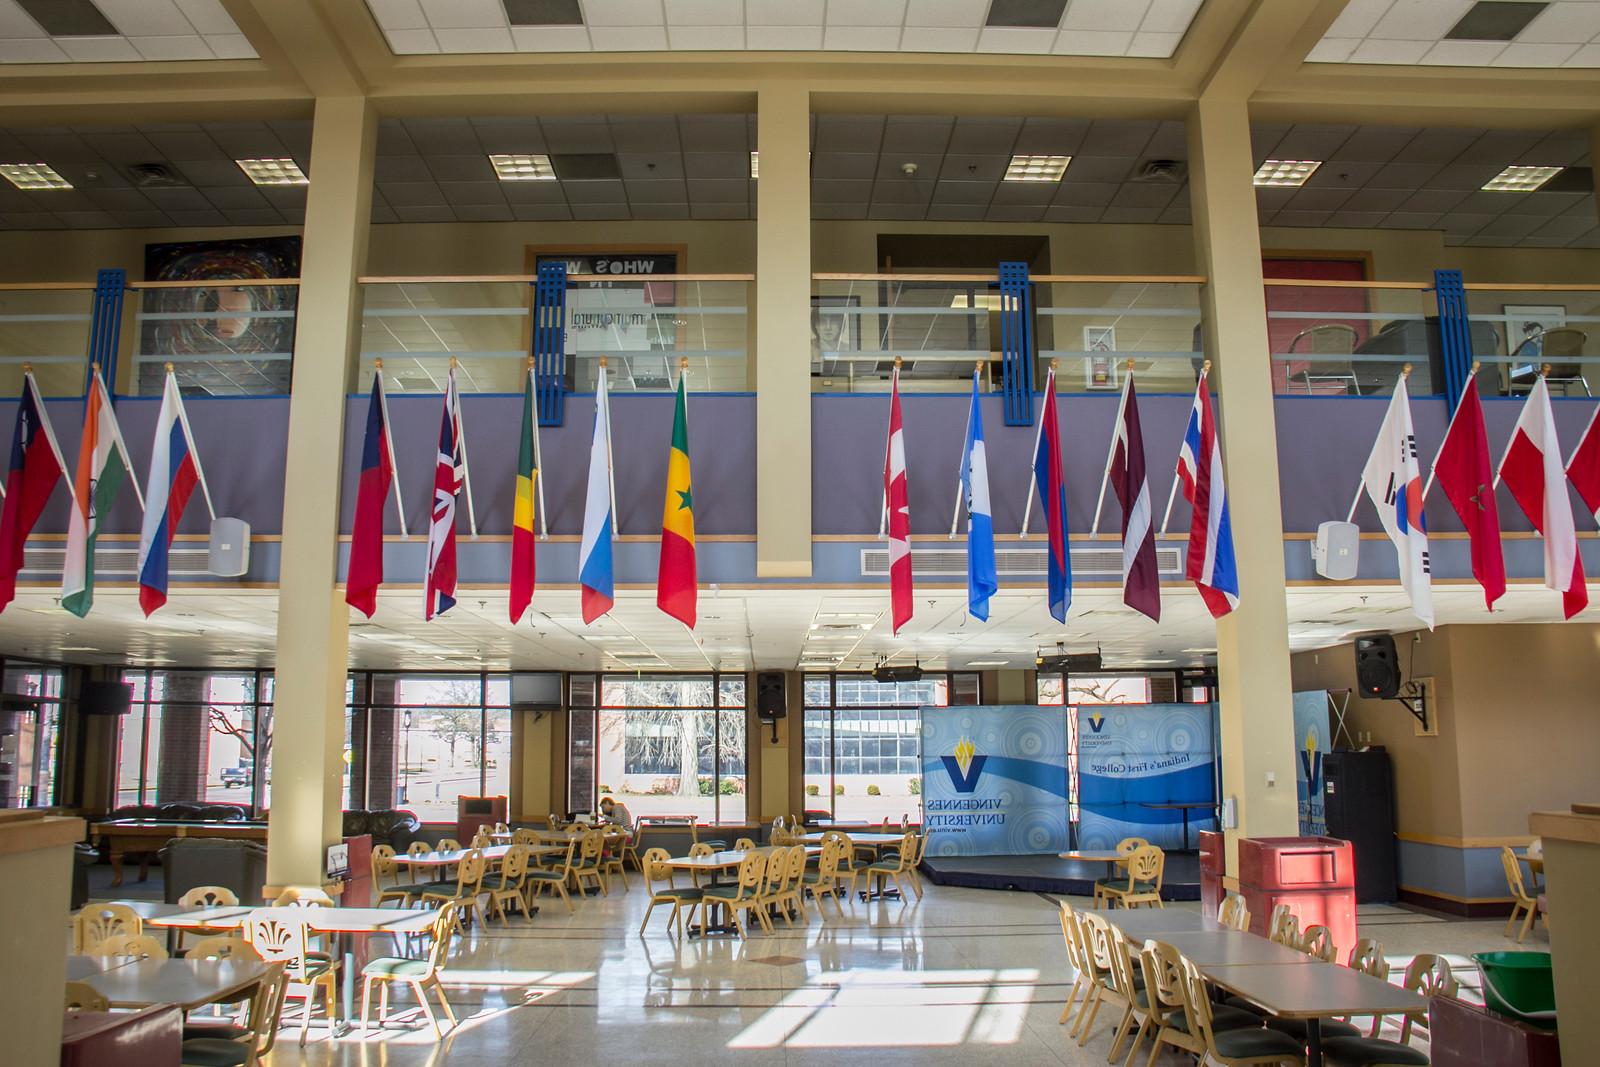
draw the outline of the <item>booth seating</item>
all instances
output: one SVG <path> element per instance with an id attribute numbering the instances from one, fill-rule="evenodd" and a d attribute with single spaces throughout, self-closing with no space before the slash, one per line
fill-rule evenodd
<path id="1" fill-rule="evenodd" d="M 246 805 L 218 802 L 174 801 L 157 804 L 142 804 L 128 805 L 114 809 L 107 818 L 111 820 L 139 820 L 169 822 L 251 822 L 250 808 Z"/>

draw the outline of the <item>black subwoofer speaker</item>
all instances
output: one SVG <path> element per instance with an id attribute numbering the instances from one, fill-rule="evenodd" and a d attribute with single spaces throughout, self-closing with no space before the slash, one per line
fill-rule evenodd
<path id="1" fill-rule="evenodd" d="M 1391 635 L 1382 634 L 1356 638 L 1355 649 L 1358 688 L 1365 698 L 1391 698 L 1399 696 L 1401 677 L 1395 642 Z"/>
<path id="2" fill-rule="evenodd" d="M 781 719 L 786 716 L 786 701 L 785 674 L 780 671 L 763 671 L 756 674 L 756 705 L 759 719 L 772 720 Z"/>

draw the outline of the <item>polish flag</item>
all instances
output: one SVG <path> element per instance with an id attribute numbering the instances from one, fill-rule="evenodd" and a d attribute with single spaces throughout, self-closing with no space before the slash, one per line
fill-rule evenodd
<path id="1" fill-rule="evenodd" d="M 1541 375 L 1528 396 L 1498 470 L 1498 479 L 1503 481 L 1534 528 L 1545 538 L 1545 585 L 1562 593 L 1564 614 L 1569 619 L 1587 607 L 1587 593 L 1559 443 L 1546 381 Z"/>
<path id="2" fill-rule="evenodd" d="M 892 380 L 889 432 L 884 473 L 885 506 L 887 510 L 887 527 L 893 630 L 896 634 L 913 616 L 912 562 L 910 554 L 908 486 L 900 400 L 898 393 L 899 366 L 896 366 Z"/>

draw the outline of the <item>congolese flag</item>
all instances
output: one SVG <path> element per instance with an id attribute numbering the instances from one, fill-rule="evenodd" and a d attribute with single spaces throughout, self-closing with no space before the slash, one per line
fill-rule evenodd
<path id="1" fill-rule="evenodd" d="M 692 629 L 696 622 L 697 586 L 695 536 L 691 473 L 687 436 L 685 377 L 680 373 L 668 465 L 658 576 L 658 607 Z"/>
<path id="2" fill-rule="evenodd" d="M 509 595 L 509 616 L 513 626 L 520 621 L 529 605 L 534 591 L 536 575 L 535 504 L 535 484 L 539 474 L 535 457 L 536 413 L 533 368 L 530 364 L 526 372 L 525 388 L 514 502 Z"/>
<path id="3" fill-rule="evenodd" d="M 80 617 L 86 617 L 92 607 L 94 580 L 94 552 L 102 518 L 109 514 L 119 489 L 131 471 L 131 464 L 104 381 L 97 366 L 85 404 L 85 416 L 75 479 L 75 498 L 69 526 L 62 587 L 62 607 Z M 135 481 L 132 486 L 137 497 L 138 487 Z"/>

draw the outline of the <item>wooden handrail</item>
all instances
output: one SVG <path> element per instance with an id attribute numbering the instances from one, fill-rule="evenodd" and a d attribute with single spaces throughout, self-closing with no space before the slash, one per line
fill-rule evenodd
<path id="1" fill-rule="evenodd" d="M 994 283 L 999 277 L 993 274 L 883 274 L 859 273 L 819 273 L 812 274 L 813 281 L 880 281 L 970 283 Z M 1115 283 L 1141 282 L 1167 284 L 1204 284 L 1207 280 L 1206 276 L 1194 275 L 1032 275 L 1030 281 L 1040 283 Z"/>
<path id="2" fill-rule="evenodd" d="M 1420 282 L 1338 280 L 1326 279 L 1297 279 L 1269 278 L 1263 280 L 1263 284 L 1268 287 L 1346 288 L 1356 289 L 1405 290 L 1420 292 L 1433 290 L 1432 284 Z"/>
<path id="3" fill-rule="evenodd" d="M 125 287 L 132 290 L 228 288 L 280 286 L 299 286 L 302 282 L 297 278 L 258 279 L 217 279 L 194 281 L 128 281 Z"/>
<path id="4" fill-rule="evenodd" d="M 1464 283 L 1463 288 L 1466 290 L 1481 291 L 1530 292 L 1600 292 L 1600 284 L 1579 283 L 1567 284 L 1523 283 Z"/>
<path id="5" fill-rule="evenodd" d="M 538 279 L 533 275 L 498 275 L 442 276 L 360 276 L 356 279 L 358 284 L 476 283 L 481 284 L 505 283 L 530 284 Z M 567 274 L 568 281 L 637 281 L 704 282 L 753 282 L 756 277 L 752 274 Z"/>
<path id="6" fill-rule="evenodd" d="M 96 284 L 87 282 L 40 282 L 38 283 L 0 283 L 0 291 L 91 291 L 96 288 Z"/>

